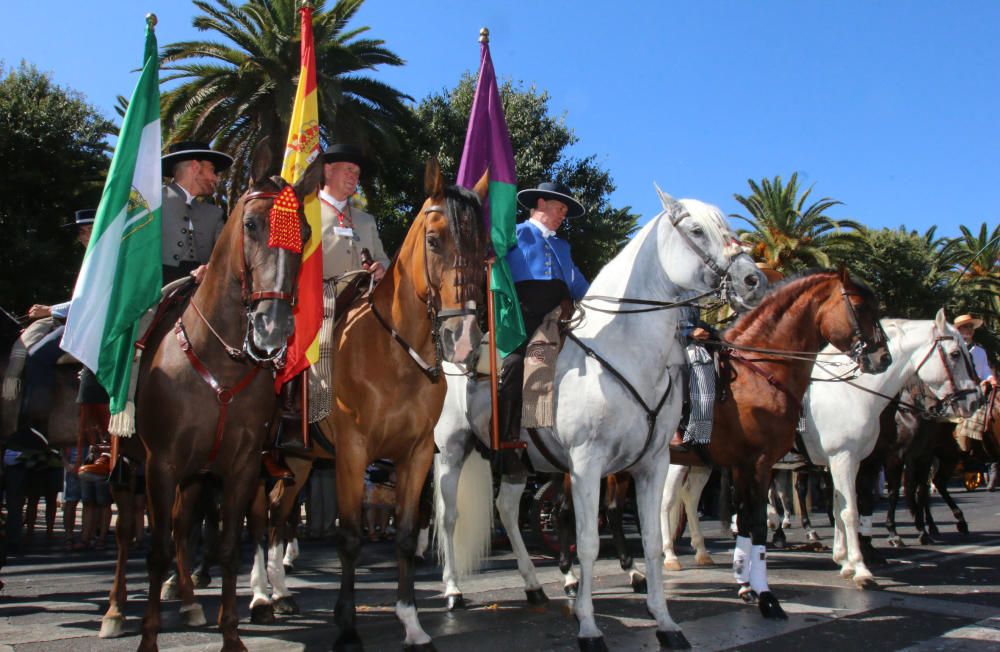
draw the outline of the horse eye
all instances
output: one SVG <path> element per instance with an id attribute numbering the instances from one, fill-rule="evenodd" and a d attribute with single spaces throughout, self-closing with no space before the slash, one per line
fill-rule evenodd
<path id="1" fill-rule="evenodd" d="M 960 359 L 960 355 L 958 351 L 952 351 L 950 354 L 951 359 L 956 360 Z"/>
<path id="2" fill-rule="evenodd" d="M 257 227 L 255 222 L 249 220 L 244 222 L 244 228 L 248 231 L 255 231 Z"/>
<path id="3" fill-rule="evenodd" d="M 693 235 L 700 236 L 704 234 L 704 229 L 700 226 L 696 226 L 692 227 L 691 231 Z"/>
<path id="4" fill-rule="evenodd" d="M 428 233 L 426 237 L 426 243 L 429 248 L 436 251 L 440 249 L 441 245 L 440 239 L 437 235 Z"/>

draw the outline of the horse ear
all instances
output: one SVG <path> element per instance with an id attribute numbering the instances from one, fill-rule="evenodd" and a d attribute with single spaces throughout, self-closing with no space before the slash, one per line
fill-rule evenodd
<path id="1" fill-rule="evenodd" d="M 308 166 L 294 187 L 295 193 L 301 200 L 308 195 L 316 193 L 322 187 L 324 179 L 324 161 L 322 155 L 318 155 Z"/>
<path id="2" fill-rule="evenodd" d="M 845 265 L 840 264 L 838 273 L 841 283 L 845 286 L 852 284 L 852 282 L 849 271 Z"/>
<path id="3" fill-rule="evenodd" d="M 269 144 L 269 137 L 265 137 L 258 142 L 253 154 L 252 159 L 250 180 L 253 185 L 267 178 L 271 166 L 272 158 L 272 153 Z"/>
<path id="4" fill-rule="evenodd" d="M 444 194 L 444 180 L 441 171 L 440 165 L 436 156 L 433 156 L 427 161 L 425 169 L 425 191 L 428 197 L 438 197 Z"/>
<path id="5" fill-rule="evenodd" d="M 489 168 L 484 172 L 482 176 L 476 184 L 473 190 L 479 197 L 481 201 L 487 198 L 489 187 Z"/>
<path id="6" fill-rule="evenodd" d="M 656 182 L 653 183 L 664 210 L 665 211 L 671 214 L 675 214 L 679 205 L 678 201 L 660 188 Z"/>
<path id="7" fill-rule="evenodd" d="M 935 319 L 935 324 L 939 332 L 943 333 L 947 333 L 947 328 L 948 322 L 944 308 L 942 306 L 937 313 Z"/>

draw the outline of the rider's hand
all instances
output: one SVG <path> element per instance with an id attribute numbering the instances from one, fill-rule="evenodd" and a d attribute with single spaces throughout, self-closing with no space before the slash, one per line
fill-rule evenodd
<path id="1" fill-rule="evenodd" d="M 190 274 L 194 279 L 196 284 L 200 284 L 204 277 L 207 270 L 207 265 L 201 265 L 190 272 Z"/>
<path id="2" fill-rule="evenodd" d="M 51 306 L 39 304 L 34 304 L 29 308 L 28 317 L 33 320 L 51 316 Z"/>
<path id="3" fill-rule="evenodd" d="M 709 339 L 709 333 L 705 328 L 697 327 L 692 330 L 691 334 L 691 338 L 697 340 L 703 341 Z"/>
<path id="4" fill-rule="evenodd" d="M 375 261 L 369 267 L 368 265 L 368 270 L 372 275 L 376 283 L 379 282 L 384 275 L 386 271 L 381 262 Z"/>

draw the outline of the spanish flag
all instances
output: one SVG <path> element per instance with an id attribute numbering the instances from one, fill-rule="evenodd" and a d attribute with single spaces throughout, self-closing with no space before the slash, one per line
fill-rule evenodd
<path id="1" fill-rule="evenodd" d="M 304 244 L 298 287 L 298 299 L 294 308 L 295 330 L 289 342 L 285 367 L 276 378 L 276 390 L 319 359 L 319 334 L 323 316 L 322 224 L 318 196 L 312 193 L 304 200 L 304 212 L 311 231 L 310 239 Z M 287 181 L 294 183 L 302 176 L 310 163 L 321 154 L 319 131 L 315 55 L 312 26 L 312 9 L 307 5 L 299 9 L 301 16 L 301 65 L 296 96 L 292 113 L 281 175 Z"/>

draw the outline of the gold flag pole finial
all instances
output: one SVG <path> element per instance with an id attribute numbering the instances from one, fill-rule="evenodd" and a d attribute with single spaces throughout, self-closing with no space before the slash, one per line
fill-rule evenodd
<path id="1" fill-rule="evenodd" d="M 479 33 L 480 35 L 478 40 L 481 43 L 489 44 L 489 29 L 485 27 L 482 27 Z"/>
<path id="2" fill-rule="evenodd" d="M 147 25 L 154 27 L 157 25 L 158 19 L 154 13 L 150 13 L 146 14 Z"/>

